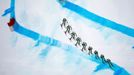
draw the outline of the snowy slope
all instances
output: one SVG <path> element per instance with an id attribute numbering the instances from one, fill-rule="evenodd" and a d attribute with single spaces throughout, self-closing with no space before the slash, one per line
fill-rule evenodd
<path id="1" fill-rule="evenodd" d="M 69 36 L 65 35 L 63 30 L 60 26 L 61 23 L 63 18 L 66 17 L 69 23 L 73 28 L 74 31 L 85 41 L 101 54 L 104 54 L 106 58 L 110 58 L 113 62 L 124 68 L 133 75 L 134 62 L 133 58 L 134 54 L 133 48 L 132 48 L 134 44 L 134 38 L 132 37 L 127 36 L 121 33 L 105 27 L 97 25 L 97 24 L 86 19 L 77 14 L 66 9 L 62 8 L 58 2 L 53 0 L 26 0 L 20 1 L 22 0 L 17 0 L 16 3 L 16 17 L 18 22 L 24 27 L 39 33 L 43 35 L 46 35 L 52 37 L 65 43 L 74 46 L 75 41 L 69 41 Z M 9 20 L 9 15 L 5 17 L 0 17 L 1 21 L 0 23 L 1 28 L 0 33 L 2 35 L 0 40 L 2 41 L 1 44 L 0 48 L 1 52 L 0 63 L 0 74 L 5 75 L 13 74 L 14 75 L 35 75 L 39 74 L 39 75 L 43 74 L 56 75 L 75 75 L 73 74 L 80 75 L 93 75 L 91 74 L 100 75 L 111 75 L 114 73 L 110 70 L 104 70 L 94 73 L 93 72 L 97 65 L 96 63 L 86 59 L 78 55 L 74 52 L 70 53 L 60 48 L 48 46 L 43 44 L 38 45 L 40 46 L 33 47 L 36 43 L 36 41 L 31 40 L 31 39 L 19 34 L 10 32 L 8 27 L 5 25 Z M 87 8 L 89 7 L 89 3 L 85 2 L 89 0 L 84 0 L 83 2 L 79 0 L 75 0 L 71 2 L 73 2 L 93 11 L 97 13 L 97 11 L 95 11 L 95 8 L 98 9 L 92 5 L 92 8 Z M 4 10 L 10 6 L 10 1 L 1 1 L 2 8 L 0 12 L 0 14 L 2 14 Z M 122 23 L 123 23 L 128 26 L 133 28 L 132 23 L 125 23 L 122 18 L 121 24 Z M 109 18 L 108 14 L 107 14 L 102 13 L 98 14 Z M 112 15 L 111 20 L 120 21 Z M 48 55 L 44 54 L 45 50 L 48 50 Z M 131 15 L 130 18 L 134 18 Z M 98 3 L 96 2 L 98 1 L 94 2 L 92 3 Z M 108 2 L 109 4 L 112 2 Z M 112 3 L 111 6 L 112 8 Z"/>

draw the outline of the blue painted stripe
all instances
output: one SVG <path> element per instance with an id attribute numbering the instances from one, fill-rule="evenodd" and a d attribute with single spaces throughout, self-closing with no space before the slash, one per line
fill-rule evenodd
<path id="1" fill-rule="evenodd" d="M 67 44 L 65 44 L 61 42 L 60 41 L 47 36 L 43 36 L 31 30 L 25 28 L 20 25 L 16 22 L 13 28 L 14 28 L 14 31 L 20 34 L 28 37 L 34 40 L 38 40 L 38 41 L 47 45 L 54 46 L 60 48 L 61 48 L 66 51 L 70 53 L 76 52 L 74 53 L 77 55 L 79 55 L 88 60 L 90 60 L 97 63 L 101 65 L 103 64 L 102 62 L 97 60 L 98 59 L 95 59 L 94 55 L 91 56 L 87 55 L 83 54 L 85 53 L 79 52 L 81 51 L 77 48 Z M 112 69 L 115 73 L 115 75 L 118 75 L 116 74 L 121 75 L 125 75 L 123 74 L 128 75 L 130 74 L 123 68 L 122 68 L 119 66 L 113 63 L 114 67 L 114 70 Z M 97 70 L 110 69 L 108 65 L 106 64 L 104 64 L 106 66 L 96 67 Z M 46 56 L 48 52 L 48 50 L 46 50 L 46 52 L 41 53 L 42 57 L 44 53 L 44 56 Z M 122 72 L 118 71 L 119 68 L 120 70 L 121 68 Z"/>
<path id="2" fill-rule="evenodd" d="M 38 40 L 39 36 L 39 34 L 30 30 L 27 29 L 21 26 L 16 22 L 14 26 L 13 25 L 14 31 L 18 32 L 18 33 L 26 36 L 33 39 L 34 40 Z"/>
<path id="3" fill-rule="evenodd" d="M 61 0 L 59 1 L 61 5 L 66 8 L 84 17 L 95 22 L 100 24 L 101 25 L 112 29 L 120 32 L 129 36 L 134 37 L 134 29 L 131 28 L 121 24 L 119 24 L 110 20 L 106 19 L 91 12 L 81 7 L 66 0 L 64 2 L 60 2 L 61 1 L 63 0 Z"/>
<path id="4" fill-rule="evenodd" d="M 13 27 L 15 32 L 19 33 L 20 34 L 28 37 L 34 40 L 34 41 L 38 40 L 39 42 L 44 43 L 48 45 L 55 46 L 61 46 L 61 42 L 55 39 L 51 38 L 47 36 L 43 36 L 31 30 L 25 28 L 20 25 L 16 22 L 14 26 Z"/>

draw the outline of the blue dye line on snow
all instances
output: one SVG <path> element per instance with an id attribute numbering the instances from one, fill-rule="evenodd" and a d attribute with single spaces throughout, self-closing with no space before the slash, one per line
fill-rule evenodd
<path id="1" fill-rule="evenodd" d="M 51 38 L 47 36 L 43 36 L 33 31 L 27 29 L 23 27 L 16 22 L 13 27 L 15 32 L 19 33 L 20 34 L 28 37 L 34 40 L 34 41 L 38 40 L 40 42 L 38 43 L 42 43 L 52 46 L 57 46 L 57 47 L 61 46 L 61 42 L 58 40 Z"/>
<path id="2" fill-rule="evenodd" d="M 66 0 L 58 0 L 59 3 L 64 7 L 82 16 L 88 19 L 100 24 L 101 25 L 112 29 L 127 35 L 133 37 L 134 37 L 134 29 L 128 27 L 121 24 L 116 23 L 110 20 L 106 19 L 91 12 L 77 5 Z"/>
<path id="3" fill-rule="evenodd" d="M 42 50 L 40 54 L 39 53 L 40 58 L 43 58 L 44 59 L 48 54 L 51 50 L 51 46 L 47 46 L 46 48 Z"/>
<path id="4" fill-rule="evenodd" d="M 38 41 L 37 45 L 39 45 L 39 43 L 43 43 L 50 46 L 54 46 L 62 49 L 66 51 L 71 53 L 74 52 L 76 52 L 74 53 L 81 56 L 85 59 L 90 60 L 99 64 L 99 66 L 97 66 L 95 71 L 98 71 L 104 69 L 111 69 L 109 68 L 108 64 L 104 64 L 100 61 L 96 59 L 95 60 L 95 55 L 92 55 L 90 56 L 83 53 L 77 48 L 67 44 L 63 43 L 58 40 L 51 38 L 50 37 L 41 35 L 31 30 L 27 29 L 23 27 L 19 24 L 17 23 L 19 22 L 15 22 L 14 26 L 13 27 L 15 32 L 28 37 L 34 40 L 34 41 Z M 113 63 L 114 67 L 115 68 L 110 70 L 113 70 L 114 71 L 114 75 L 130 75 L 125 69 Z M 8 11 L 6 10 L 3 16 L 8 15 L 6 14 L 10 13 L 10 17 L 13 18 L 15 18 L 15 13 L 14 8 L 15 10 L 14 6 L 15 0 L 11 0 L 11 6 L 10 11 Z M 47 51 L 42 54 L 46 56 L 48 53 L 48 51 Z M 104 65 L 106 66 L 101 66 Z"/>
<path id="5" fill-rule="evenodd" d="M 89 60 L 93 60 L 92 61 L 97 63 L 101 65 L 102 63 L 103 62 L 97 60 L 97 58 L 96 60 L 94 56 L 89 56 L 79 52 L 77 54 L 77 51 L 81 51 L 76 48 L 72 46 L 62 43 L 59 41 L 55 39 L 51 38 L 47 36 L 40 36 L 41 35 L 35 32 L 22 27 L 21 27 L 17 22 L 14 26 L 15 33 L 16 32 L 20 34 L 24 35 L 34 40 L 38 40 L 42 43 L 52 46 L 58 47 L 63 49 L 71 53 L 75 51 L 76 54 L 81 56 Z M 128 75 L 130 74 L 126 71 L 124 70 L 126 69 L 124 69 L 120 67 L 115 64 L 114 63 L 114 67 L 115 75 L 117 75 L 118 74 L 119 75 Z M 99 70 L 104 69 L 109 69 L 109 66 L 106 64 L 105 63 L 106 66 L 99 67 Z M 118 69 L 120 69 L 121 68 L 121 71 L 122 69 L 124 73 L 120 72 L 119 74 L 118 73 L 115 72 L 119 72 Z M 47 51 L 43 53 L 45 53 L 45 57 L 46 56 L 48 52 Z M 38 38 L 40 37 L 40 39 Z M 98 67 L 97 68 L 98 70 Z"/>

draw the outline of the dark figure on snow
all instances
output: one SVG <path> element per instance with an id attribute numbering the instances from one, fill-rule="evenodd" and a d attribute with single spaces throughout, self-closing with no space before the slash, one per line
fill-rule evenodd
<path id="1" fill-rule="evenodd" d="M 65 34 L 67 33 L 71 33 L 69 32 L 73 29 L 72 28 L 69 24 L 66 28 Z"/>
<path id="2" fill-rule="evenodd" d="M 82 50 L 86 50 L 87 43 L 85 42 L 83 42 L 82 45 L 83 46 L 81 50 L 84 51 Z"/>
<path id="3" fill-rule="evenodd" d="M 103 54 L 101 54 L 100 57 L 102 60 L 103 65 L 106 61 L 105 58 Z"/>
<path id="4" fill-rule="evenodd" d="M 89 54 L 88 52 L 89 55 L 92 54 L 92 49 L 93 49 L 90 45 L 88 48 Z"/>
<path id="5" fill-rule="evenodd" d="M 113 65 L 110 59 L 107 59 L 107 62 L 110 68 L 112 69 L 113 67 Z"/>
<path id="6" fill-rule="evenodd" d="M 65 4 L 66 0 L 59 0 L 59 1 L 63 6 Z"/>
<path id="7" fill-rule="evenodd" d="M 95 50 L 94 52 L 96 60 L 97 59 L 99 59 L 98 51 Z"/>
<path id="8" fill-rule="evenodd" d="M 11 31 L 15 30 L 13 29 L 13 25 L 15 24 L 15 18 L 11 18 L 9 23 L 7 23 Z"/>
<path id="9" fill-rule="evenodd" d="M 76 38 L 76 42 L 75 46 L 79 45 L 80 46 L 81 41 L 82 41 L 80 37 L 78 37 Z"/>
<path id="10" fill-rule="evenodd" d="M 74 32 L 72 32 L 71 35 L 72 36 L 68 39 L 72 40 L 73 39 L 74 41 L 77 36 L 78 35 Z"/>
<path id="11" fill-rule="evenodd" d="M 61 26 L 62 28 L 64 26 L 65 28 L 67 23 L 68 23 L 66 18 L 63 18 Z"/>

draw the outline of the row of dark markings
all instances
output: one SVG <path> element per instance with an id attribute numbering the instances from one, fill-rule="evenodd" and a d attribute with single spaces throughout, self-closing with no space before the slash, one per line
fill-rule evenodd
<path id="1" fill-rule="evenodd" d="M 82 46 L 81 51 L 83 52 L 84 51 L 88 51 L 88 55 L 90 55 L 94 54 L 95 56 L 96 61 L 97 60 L 101 59 L 101 61 L 103 64 L 108 63 L 109 66 L 112 70 L 114 66 L 112 63 L 110 59 L 105 59 L 105 57 L 102 53 L 99 57 L 99 54 L 97 50 L 94 50 L 94 53 L 93 51 L 93 47 L 89 46 L 90 47 L 86 47 L 89 45 L 85 42 L 83 41 L 82 40 L 78 35 L 77 37 L 77 33 L 73 31 L 71 25 L 70 26 L 66 18 L 63 18 L 61 25 L 61 28 L 65 27 L 63 28 L 67 29 L 63 32 L 66 34 L 68 34 L 72 37 L 69 38 L 70 42 L 72 40 L 76 41 L 75 45 L 76 47 L 81 46 Z"/>

